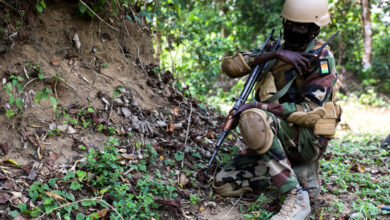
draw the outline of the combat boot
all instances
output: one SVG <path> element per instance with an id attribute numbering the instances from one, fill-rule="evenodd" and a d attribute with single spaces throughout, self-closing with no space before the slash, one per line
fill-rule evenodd
<path id="1" fill-rule="evenodd" d="M 307 191 L 303 191 L 301 187 L 298 187 L 293 189 L 286 193 L 286 197 L 281 209 L 278 213 L 271 218 L 271 220 L 304 220 L 309 219 L 309 214 L 310 216 L 311 210 L 309 196 Z"/>

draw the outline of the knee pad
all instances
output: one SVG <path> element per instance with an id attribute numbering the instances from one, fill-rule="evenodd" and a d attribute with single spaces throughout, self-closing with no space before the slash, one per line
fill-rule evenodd
<path id="1" fill-rule="evenodd" d="M 263 154 L 267 152 L 270 148 L 272 144 L 274 135 L 267 121 L 267 115 L 263 110 L 255 108 L 246 110 L 242 113 L 239 122 L 239 127 L 245 144 L 251 149 L 255 150 L 259 154 Z"/>

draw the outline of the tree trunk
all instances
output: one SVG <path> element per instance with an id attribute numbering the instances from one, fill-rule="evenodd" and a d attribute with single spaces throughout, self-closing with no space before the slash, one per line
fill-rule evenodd
<path id="1" fill-rule="evenodd" d="M 362 61 L 363 69 L 366 70 L 370 68 L 371 68 L 371 64 L 372 46 L 372 26 L 370 16 L 370 0 L 362 0 L 362 21 L 364 33 L 364 51 Z"/>

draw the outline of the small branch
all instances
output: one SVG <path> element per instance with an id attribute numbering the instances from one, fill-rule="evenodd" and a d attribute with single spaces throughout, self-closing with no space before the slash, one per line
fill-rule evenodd
<path id="1" fill-rule="evenodd" d="M 130 36 L 130 34 L 125 23 L 123 18 L 121 19 L 126 31 L 127 35 Z"/>
<path id="2" fill-rule="evenodd" d="M 101 197 L 97 197 L 90 199 L 85 199 L 74 201 L 74 202 L 61 205 L 51 210 L 44 213 L 38 217 L 37 218 L 37 219 L 41 219 L 48 214 L 52 213 L 52 212 L 63 208 L 74 204 L 86 201 L 102 201 L 102 195 Z"/>
<path id="3" fill-rule="evenodd" d="M 113 102 L 111 102 L 110 105 L 110 110 L 109 115 L 106 122 L 109 123 L 110 119 L 111 121 L 113 106 Z"/>
<path id="4" fill-rule="evenodd" d="M 123 49 L 123 48 L 119 42 L 115 37 L 113 37 L 117 43 L 123 55 L 125 63 L 127 63 L 127 60 L 126 55 Z"/>
<path id="5" fill-rule="evenodd" d="M 29 84 L 38 79 L 39 78 L 34 78 L 32 79 L 26 83 L 23 87 L 23 90 L 25 90 L 25 89 Z"/>
<path id="6" fill-rule="evenodd" d="M 54 88 L 53 87 L 55 95 L 55 99 L 58 100 L 57 91 L 57 84 L 58 80 L 56 77 L 55 81 Z"/>
<path id="7" fill-rule="evenodd" d="M 147 72 L 142 61 L 140 57 L 140 50 L 138 45 L 136 42 L 137 51 L 137 55 L 140 62 L 142 68 L 145 74 L 147 74 Z"/>
<path id="8" fill-rule="evenodd" d="M 185 150 L 187 146 L 187 142 L 189 133 L 189 130 L 191 122 L 191 118 L 193 109 L 192 107 L 192 103 L 190 101 L 190 114 L 188 118 L 188 123 L 187 128 L 185 141 L 184 146 L 185 148 L 183 154 L 183 160 L 181 162 L 181 168 L 183 168 L 184 162 Z"/>
<path id="9" fill-rule="evenodd" d="M 109 27 L 114 30 L 118 32 L 120 32 L 118 29 L 109 24 L 105 21 L 90 8 L 86 3 L 81 0 L 78 1 L 82 4 L 89 10 L 100 20 Z"/>
<path id="10" fill-rule="evenodd" d="M 224 219 L 227 218 L 230 214 L 232 210 L 233 210 L 236 205 L 240 200 L 242 198 L 242 194 L 241 194 L 238 200 L 234 203 L 232 207 L 226 215 L 222 218 L 220 219 Z"/>
<path id="11" fill-rule="evenodd" d="M 120 213 L 112 206 L 106 202 L 106 201 L 101 198 L 103 197 L 97 197 L 99 198 L 98 202 L 99 201 L 103 203 L 109 207 L 111 209 L 123 220 L 124 220 L 124 219 Z"/>
<path id="12" fill-rule="evenodd" d="M 35 219 L 41 219 L 46 216 L 46 215 L 51 213 L 55 211 L 63 208 L 74 204 L 79 203 L 86 201 L 92 201 L 101 202 L 105 204 L 106 205 L 118 215 L 120 219 L 124 220 L 124 219 L 120 213 L 112 206 L 106 202 L 106 201 L 101 198 L 104 196 L 99 196 L 101 197 L 97 197 L 89 199 L 85 199 L 74 201 L 74 202 L 61 205 L 51 210 L 44 213 Z"/>

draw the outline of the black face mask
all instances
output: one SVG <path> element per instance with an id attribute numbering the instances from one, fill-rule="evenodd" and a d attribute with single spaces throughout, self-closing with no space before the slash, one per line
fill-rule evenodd
<path id="1" fill-rule="evenodd" d="M 311 32 L 303 34 L 302 33 L 292 32 L 294 31 L 284 29 L 284 39 L 287 45 L 294 48 L 300 48 L 306 45 L 312 40 L 315 38 Z"/>

